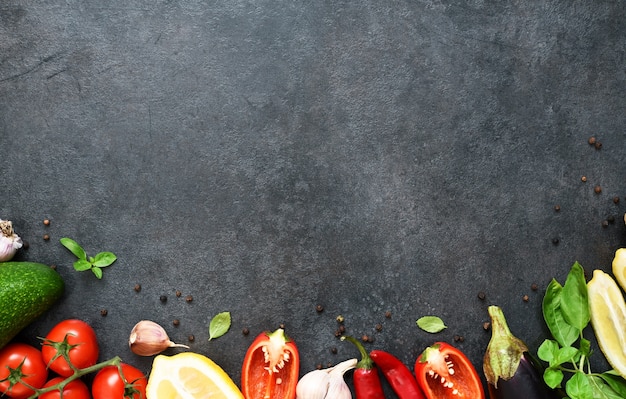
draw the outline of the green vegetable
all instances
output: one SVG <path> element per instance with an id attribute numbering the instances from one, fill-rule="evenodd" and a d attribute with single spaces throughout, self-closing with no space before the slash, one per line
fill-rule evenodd
<path id="1" fill-rule="evenodd" d="M 24 262 L 5 262 L 0 264 L 0 348 L 4 346 L 25 327 L 50 308 L 62 295 L 64 291 L 64 282 L 58 273 L 48 266 L 40 263 Z"/>
<path id="2" fill-rule="evenodd" d="M 209 329 L 209 340 L 220 337 L 226 333 L 229 329 L 231 325 L 231 317 L 230 312 L 222 312 L 213 317 L 210 322 Z"/>
<path id="3" fill-rule="evenodd" d="M 549 283 L 542 303 L 542 307 L 544 319 L 554 339 L 546 339 L 538 349 L 538 357 L 549 364 L 543 375 L 545 383 L 552 388 L 560 387 L 565 380 L 565 391 L 570 399 L 603 399 L 622 398 L 626 397 L 626 381 L 614 372 L 595 373 L 591 371 L 589 357 L 592 353 L 590 341 L 584 337 L 583 332 L 588 326 L 590 319 L 587 287 L 582 266 L 576 261 L 570 271 L 563 286 L 554 279 Z M 578 347 L 573 346 L 578 342 Z M 570 376 L 567 380 L 566 373 Z"/>
<path id="4" fill-rule="evenodd" d="M 447 327 L 442 320 L 442 319 L 436 316 L 423 316 L 416 321 L 417 326 L 426 332 L 433 333 L 437 333 L 443 330 Z"/>
<path id="5" fill-rule="evenodd" d="M 111 252 L 100 252 L 94 257 L 88 257 L 83 248 L 75 241 L 69 238 L 61 238 L 60 240 L 61 244 L 73 253 L 78 259 L 74 262 L 73 266 L 75 270 L 80 271 L 91 270 L 98 279 L 101 279 L 103 274 L 101 268 L 109 266 L 115 262 L 117 258 L 116 255 Z"/>

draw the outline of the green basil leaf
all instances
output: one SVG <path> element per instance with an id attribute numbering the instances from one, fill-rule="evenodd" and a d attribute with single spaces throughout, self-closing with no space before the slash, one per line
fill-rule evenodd
<path id="1" fill-rule="evenodd" d="M 589 357 L 592 353 L 590 341 L 582 337 L 580 340 L 579 347 L 580 345 L 579 350 L 580 354 L 586 356 L 584 357 Z"/>
<path id="2" fill-rule="evenodd" d="M 587 399 L 594 398 L 593 394 L 593 390 L 587 375 L 582 372 L 578 371 L 566 382 L 566 386 L 565 386 L 567 394 L 571 399 Z"/>
<path id="3" fill-rule="evenodd" d="M 417 326 L 426 332 L 433 333 L 437 333 L 447 328 L 442 319 L 436 316 L 423 316 L 416 321 Z"/>
<path id="4" fill-rule="evenodd" d="M 601 377 L 594 375 L 588 375 L 588 379 L 593 392 L 593 398 L 608 399 L 623 399 L 624 397 L 618 393 L 607 384 L 605 382 Z"/>
<path id="5" fill-rule="evenodd" d="M 542 308 L 544 319 L 552 335 L 560 345 L 566 347 L 572 345 L 577 339 L 580 334 L 579 330 L 566 322 L 561 310 L 562 295 L 562 286 L 554 278 L 547 287 L 542 304 Z"/>
<path id="6" fill-rule="evenodd" d="M 86 254 L 82 247 L 76 242 L 69 238 L 65 237 L 60 239 L 60 243 L 66 248 L 72 252 L 77 258 L 81 259 L 86 260 Z"/>
<path id="7" fill-rule="evenodd" d="M 548 368 L 544 370 L 543 378 L 545 382 L 550 388 L 554 389 L 560 387 L 563 380 L 564 376 L 563 372 L 559 369 L 553 368 Z"/>
<path id="8" fill-rule="evenodd" d="M 213 339 L 218 338 L 224 335 L 229 329 L 231 325 L 231 317 L 230 312 L 221 312 L 212 318 L 209 325 L 209 341 Z"/>
<path id="9" fill-rule="evenodd" d="M 559 349 L 556 355 L 556 361 L 560 364 L 561 364 L 572 361 L 572 360 L 579 352 L 577 348 L 573 347 L 569 346 L 571 347 L 564 347 Z"/>
<path id="10" fill-rule="evenodd" d="M 560 307 L 566 322 L 581 331 L 586 327 L 590 320 L 587 286 L 582 266 L 576 261 L 568 274 L 567 278 L 562 290 Z"/>
<path id="11" fill-rule="evenodd" d="M 105 267 L 110 265 L 115 262 L 117 258 L 116 255 L 111 252 L 99 252 L 95 257 L 93 264 L 98 267 Z"/>
<path id="12" fill-rule="evenodd" d="M 102 270 L 98 267 L 92 267 L 91 270 L 95 276 L 99 279 L 101 279 L 103 274 Z"/>
<path id="13" fill-rule="evenodd" d="M 539 346 L 537 354 L 540 359 L 550 364 L 550 366 L 557 365 L 559 364 L 554 364 L 555 359 L 556 359 L 559 348 L 559 344 L 555 341 L 546 339 L 543 343 Z"/>
<path id="14" fill-rule="evenodd" d="M 608 385 L 617 393 L 623 398 L 626 398 L 626 380 L 613 370 L 600 374 L 600 378 L 602 378 L 606 383 Z"/>
<path id="15" fill-rule="evenodd" d="M 74 269 L 78 271 L 83 271 L 88 270 L 92 268 L 92 264 L 88 262 L 89 261 L 82 259 L 76 260 L 73 264 Z"/>

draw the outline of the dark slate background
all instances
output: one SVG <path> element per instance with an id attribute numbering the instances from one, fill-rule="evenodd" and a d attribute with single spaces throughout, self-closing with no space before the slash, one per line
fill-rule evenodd
<path id="1" fill-rule="evenodd" d="M 501 305 L 513 331 L 534 350 L 547 336 L 539 307 L 545 287 L 553 276 L 562 282 L 575 260 L 591 272 L 595 267 L 609 270 L 614 251 L 626 244 L 623 216 L 626 211 L 626 96 L 626 7 L 623 1 L 315 1 L 28 1 L 8 0 L 0 3 L 0 148 L 2 153 L 0 218 L 10 219 L 29 247 L 16 258 L 54 264 L 67 283 L 66 297 L 18 338 L 34 342 L 58 321 L 72 316 L 90 322 L 99 333 L 103 360 L 117 355 L 148 373 L 152 359 L 135 357 L 126 347 L 130 329 L 141 318 L 160 322 L 175 341 L 183 343 L 193 334 L 192 349 L 213 358 L 239 383 L 243 355 L 255 335 L 283 324 L 302 352 L 301 373 L 359 355 L 353 347 L 336 339 L 336 315 L 344 315 L 348 334 L 374 336 L 367 349 L 384 349 L 400 357 L 411 369 L 418 354 L 435 340 L 450 341 L 466 352 L 479 369 L 491 333 L 483 329 L 488 304 Z M 79 241 L 90 255 L 107 249 L 119 257 L 101 279 L 72 270 L 73 256 L 58 243 L 64 235 Z M 208 343 L 208 324 L 213 314 L 230 310 L 234 322 L 227 335 Z M 417 317 L 438 314 L 449 328 L 434 336 L 416 328 Z M 599 150 L 587 143 L 592 135 L 603 145 Z M 605 368 L 601 355 L 595 355 L 599 372 Z"/>

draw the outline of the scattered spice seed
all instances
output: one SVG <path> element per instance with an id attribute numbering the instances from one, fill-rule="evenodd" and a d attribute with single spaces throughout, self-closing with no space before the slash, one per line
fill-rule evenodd
<path id="1" fill-rule="evenodd" d="M 342 334 L 340 330 L 338 329 L 337 329 L 334 334 L 336 338 L 337 336 L 338 338 L 342 336 Z"/>
<path id="2" fill-rule="evenodd" d="M 484 322 L 483 325 L 483 329 L 486 331 L 490 329 L 490 322 Z"/>
<path id="3" fill-rule="evenodd" d="M 167 296 L 165 295 L 161 295 L 160 298 L 159 298 L 162 303 L 168 302 L 167 301 Z"/>
<path id="4" fill-rule="evenodd" d="M 610 215 L 607 219 L 607 221 L 611 224 L 613 224 L 615 221 L 615 217 L 612 215 Z"/>
<path id="5" fill-rule="evenodd" d="M 619 196 L 614 196 L 613 198 L 613 202 L 614 204 L 618 204 L 620 200 Z"/>
<path id="6" fill-rule="evenodd" d="M 554 237 L 552 240 L 553 245 L 558 245 L 560 241 L 558 237 Z"/>
<path id="7" fill-rule="evenodd" d="M 554 206 L 554 210 L 557 212 L 559 212 L 561 209 L 560 204 L 559 206 L 558 204 Z"/>
<path id="8" fill-rule="evenodd" d="M 29 249 L 29 242 L 27 241 L 23 241 L 23 244 L 22 249 L 26 250 Z"/>
<path id="9" fill-rule="evenodd" d="M 317 304 L 319 305 L 316 305 L 316 312 L 320 313 L 323 312 L 324 308 L 321 304 Z"/>
<path id="10" fill-rule="evenodd" d="M 338 329 L 342 334 L 345 333 L 346 329 L 344 325 L 340 325 Z"/>
<path id="11" fill-rule="evenodd" d="M 182 295 L 181 291 L 177 290 L 175 292 L 176 297 L 180 297 Z"/>
<path id="12" fill-rule="evenodd" d="M 464 337 L 460 335 L 454 335 L 454 341 L 457 342 L 464 342 Z"/>
<path id="13" fill-rule="evenodd" d="M 285 325 L 284 323 L 280 323 L 279 326 L 279 328 L 284 330 L 285 329 Z"/>
<path id="14" fill-rule="evenodd" d="M 598 141 L 596 141 L 594 145 L 597 150 L 600 150 L 602 147 L 602 143 Z"/>
<path id="15" fill-rule="evenodd" d="M 192 295 L 187 295 L 185 299 L 187 303 L 188 302 L 189 303 L 193 301 L 193 299 Z"/>
<path id="16" fill-rule="evenodd" d="M 390 319 L 392 315 L 391 311 L 386 311 L 385 314 L 385 318 Z"/>
<path id="17" fill-rule="evenodd" d="M 318 363 L 316 366 L 317 371 L 318 370 L 321 370 L 323 367 L 323 365 Z"/>
<path id="18" fill-rule="evenodd" d="M 51 238 L 50 237 L 48 234 L 44 234 L 43 237 L 44 240 L 47 241 Z"/>
<path id="19" fill-rule="evenodd" d="M 49 226 L 50 225 L 50 221 L 49 219 L 45 219 L 44 218 L 43 223 L 45 226 Z"/>
<path id="20" fill-rule="evenodd" d="M 529 301 L 529 297 L 528 295 L 524 295 L 522 298 L 524 302 L 528 302 Z"/>
<path id="21" fill-rule="evenodd" d="M 174 319 L 172 323 L 173 325 L 177 327 L 178 325 L 179 327 L 180 323 L 179 319 Z"/>
<path id="22" fill-rule="evenodd" d="M 596 142 L 596 138 L 594 136 L 590 136 L 592 137 L 589 137 L 588 141 L 589 145 L 594 145 Z"/>
<path id="23" fill-rule="evenodd" d="M 190 342 L 194 342 L 195 340 L 195 339 L 194 335 L 189 335 L 188 337 L 188 341 Z"/>
<path id="24" fill-rule="evenodd" d="M 50 268 L 53 270 L 56 270 L 57 268 L 57 266 L 53 264 L 51 266 L 50 264 Z"/>
<path id="25" fill-rule="evenodd" d="M 602 227 L 606 228 L 607 226 L 608 228 L 609 224 L 608 220 L 603 220 L 602 223 Z"/>
<path id="26" fill-rule="evenodd" d="M 332 354 L 337 354 L 338 351 L 336 347 L 332 347 L 330 351 L 331 351 Z"/>
<path id="27" fill-rule="evenodd" d="M 338 315 L 336 318 L 336 320 L 338 323 L 342 323 L 346 320 L 345 319 L 342 315 Z"/>
<path id="28" fill-rule="evenodd" d="M 135 292 L 140 292 L 141 290 L 141 285 L 139 284 L 135 284 L 134 289 Z"/>
<path id="29" fill-rule="evenodd" d="M 382 324 L 378 323 L 375 327 L 376 331 L 380 332 L 380 330 L 381 332 L 383 328 Z"/>
<path id="30" fill-rule="evenodd" d="M 250 332 L 248 328 L 243 328 L 242 330 L 242 334 L 245 336 L 249 335 Z"/>
<path id="31" fill-rule="evenodd" d="M 481 291 L 477 294 L 478 299 L 483 300 L 487 297 L 486 296 L 485 292 Z"/>
<path id="32" fill-rule="evenodd" d="M 368 342 L 369 340 L 369 336 L 365 334 L 363 334 L 361 338 L 362 341 L 364 342 Z"/>
<path id="33" fill-rule="evenodd" d="M 536 283 L 532 283 L 534 284 L 531 284 L 531 290 L 533 291 L 537 291 L 538 289 L 538 285 Z"/>
<path id="34" fill-rule="evenodd" d="M 106 309 L 102 309 L 100 312 L 101 316 L 105 317 L 106 316 L 108 315 L 108 311 Z"/>
<path id="35" fill-rule="evenodd" d="M 583 182 L 586 182 L 587 181 L 587 177 L 583 175 L 581 178 L 582 183 Z"/>
<path id="36" fill-rule="evenodd" d="M 600 185 L 596 185 L 594 188 L 594 192 L 597 194 L 600 194 L 602 190 L 601 186 Z"/>

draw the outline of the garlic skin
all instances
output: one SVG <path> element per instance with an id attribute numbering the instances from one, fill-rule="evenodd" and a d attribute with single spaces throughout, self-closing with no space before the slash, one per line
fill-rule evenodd
<path id="1" fill-rule="evenodd" d="M 338 364 L 333 367 L 325 369 L 312 371 L 304 375 L 299 381 L 296 387 L 296 399 L 352 399 L 352 395 L 350 390 L 343 378 L 345 372 L 356 367 L 357 363 L 357 359 L 349 359 Z"/>
<path id="2" fill-rule="evenodd" d="M 129 346 L 132 352 L 141 356 L 149 356 L 158 354 L 171 347 L 176 347 L 189 348 L 187 345 L 177 344 L 171 341 L 163 327 L 152 321 L 146 320 L 142 320 L 135 325 L 131 331 L 129 339 Z"/>
<path id="3" fill-rule="evenodd" d="M 11 260 L 19 248 L 21 248 L 23 244 L 21 239 L 13 230 L 11 221 L 5 220 L 0 219 L 0 262 L 6 262 Z"/>

